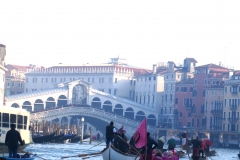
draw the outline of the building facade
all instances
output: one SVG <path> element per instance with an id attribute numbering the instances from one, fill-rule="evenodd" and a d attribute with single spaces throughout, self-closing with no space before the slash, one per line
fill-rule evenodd
<path id="1" fill-rule="evenodd" d="M 17 65 L 7 64 L 6 66 L 7 70 L 5 78 L 5 96 L 7 96 L 11 95 L 24 93 L 25 79 L 25 74 L 27 70 L 29 67 L 25 66 L 21 66 Z"/>
<path id="2" fill-rule="evenodd" d="M 192 118 L 193 116 L 192 123 L 192 127 L 198 129 L 203 129 L 204 125 L 205 127 L 204 120 L 205 96 L 206 95 L 205 90 L 209 86 L 218 84 L 227 79 L 228 79 L 229 69 L 223 67 L 218 65 L 212 64 L 206 64 L 208 65 L 199 66 L 195 67 L 194 79 L 193 100 L 193 107 Z"/>
<path id="3" fill-rule="evenodd" d="M 164 75 L 164 92 L 162 98 L 162 102 L 161 106 L 160 113 L 159 125 L 163 128 L 175 128 L 178 126 L 174 126 L 176 119 L 174 112 L 176 108 L 175 107 L 175 101 L 174 103 L 175 97 L 175 93 L 176 83 L 183 80 L 188 79 L 193 77 L 194 69 L 195 64 L 196 66 L 197 61 L 193 58 L 185 58 L 184 61 L 183 65 L 177 66 L 176 66 L 174 62 L 170 61 L 168 62 L 167 67 L 166 73 Z"/>
<path id="4" fill-rule="evenodd" d="M 239 116 L 240 108 L 239 110 L 240 102 L 240 72 L 236 71 L 230 78 L 230 79 L 225 81 L 224 88 L 224 98 L 223 117 L 223 131 L 229 131 L 238 132 L 240 131 L 239 126 L 240 125 Z"/>
<path id="5" fill-rule="evenodd" d="M 192 124 L 192 117 L 191 117 L 193 101 L 192 95 L 193 89 L 193 78 L 189 79 L 186 79 L 176 83 L 175 98 L 175 108 L 176 108 L 174 112 L 175 118 L 175 126 L 178 126 L 175 128 L 186 128 L 186 127 L 190 128 L 192 127 L 191 122 Z"/>
<path id="6" fill-rule="evenodd" d="M 27 71 L 26 76 L 25 93 L 33 92 L 46 89 L 54 88 L 54 84 L 55 85 L 59 83 L 81 79 L 93 84 L 93 88 L 106 93 L 117 96 L 129 99 L 134 100 L 135 88 L 135 82 L 134 77 L 143 74 L 150 72 L 150 70 L 134 67 L 130 66 L 123 62 L 123 59 L 119 58 L 112 58 L 110 63 L 104 64 L 92 65 L 88 64 L 80 66 L 64 66 L 64 65 L 49 67 L 51 68 L 32 69 Z"/>
<path id="7" fill-rule="evenodd" d="M 203 129 L 206 130 L 221 131 L 222 129 L 223 113 L 224 95 L 224 87 L 223 83 L 225 82 L 221 82 L 221 83 L 207 87 L 205 90 L 205 105 L 203 121 Z"/>
<path id="8" fill-rule="evenodd" d="M 165 67 L 163 63 L 158 63 L 160 64 L 155 64 L 153 65 L 153 69 L 151 73 L 148 73 L 135 77 L 136 81 L 135 92 L 135 97 L 134 101 L 138 103 L 155 109 L 159 112 L 160 110 L 161 98 L 164 91 L 164 74 L 166 71 L 166 65 Z"/>
<path id="9" fill-rule="evenodd" d="M 6 46 L 2 44 L 0 44 L 0 58 L 1 56 L 0 63 L 0 106 L 5 105 L 4 98 L 4 89 L 5 77 L 5 73 L 7 70 L 5 67 L 6 50 Z"/>

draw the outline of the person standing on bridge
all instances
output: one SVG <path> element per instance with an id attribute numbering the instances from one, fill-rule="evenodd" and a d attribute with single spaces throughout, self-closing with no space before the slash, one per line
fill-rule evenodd
<path id="1" fill-rule="evenodd" d="M 115 129 L 113 121 L 111 121 L 109 126 L 106 127 L 106 147 L 108 147 L 110 142 L 113 143 L 114 137 L 116 133 L 116 129 Z"/>

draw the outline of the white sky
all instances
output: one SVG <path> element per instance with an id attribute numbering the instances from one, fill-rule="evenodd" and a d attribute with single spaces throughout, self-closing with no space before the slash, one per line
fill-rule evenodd
<path id="1" fill-rule="evenodd" d="M 226 65 L 235 67 L 235 69 L 240 69 L 239 57 L 240 47 L 240 0 L 197 0 L 131 0 L 56 0 L 0 0 L 0 43 L 7 45 L 7 64 L 13 64 L 26 65 L 30 64 L 53 65 L 60 63 L 83 63 L 106 62 L 111 58 L 119 56 L 127 59 L 129 64 L 141 67 L 152 68 L 152 64 L 159 62 L 174 61 L 178 63 L 183 61 L 184 57 L 193 57 L 198 61 L 198 65 L 202 65 L 211 62 L 216 64 L 220 61 Z"/>

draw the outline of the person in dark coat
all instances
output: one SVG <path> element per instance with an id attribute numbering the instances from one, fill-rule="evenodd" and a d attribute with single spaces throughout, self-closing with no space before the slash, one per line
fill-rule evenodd
<path id="1" fill-rule="evenodd" d="M 120 131 L 114 140 L 114 147 L 120 151 L 124 153 L 127 153 L 129 149 L 129 146 L 127 142 L 128 140 L 126 136 L 125 137 L 125 132 Z"/>
<path id="2" fill-rule="evenodd" d="M 176 146 L 176 141 L 174 136 L 172 136 L 171 139 L 169 139 L 167 143 L 168 145 L 168 150 L 170 150 L 174 151 L 174 150 Z"/>
<path id="3" fill-rule="evenodd" d="M 111 121 L 109 126 L 106 127 L 106 147 L 108 147 L 111 141 L 112 144 L 113 143 L 114 137 L 116 133 L 116 130 L 114 126 L 114 123 Z"/>
<path id="4" fill-rule="evenodd" d="M 192 158 L 195 159 L 199 158 L 199 150 L 201 147 L 201 143 L 197 135 L 196 139 L 192 139 L 191 141 L 193 145 L 193 152 L 192 156 L 193 154 Z"/>
<path id="5" fill-rule="evenodd" d="M 146 160 L 152 160 L 152 151 L 158 147 L 158 146 L 157 142 L 150 137 L 150 133 L 148 131 L 147 134 L 147 156 Z M 145 160 L 145 154 L 142 154 L 142 156 L 141 158 Z M 140 153 L 142 153 L 144 152 L 144 148 L 143 151 Z"/>
<path id="6" fill-rule="evenodd" d="M 24 143 L 24 140 L 23 142 L 20 134 L 17 130 L 14 129 L 16 128 L 15 124 L 11 124 L 11 130 L 8 131 L 5 138 L 5 145 L 9 146 L 8 147 L 9 153 L 9 158 L 17 158 L 17 152 L 18 146 L 18 142 L 20 142 L 23 147 Z"/>

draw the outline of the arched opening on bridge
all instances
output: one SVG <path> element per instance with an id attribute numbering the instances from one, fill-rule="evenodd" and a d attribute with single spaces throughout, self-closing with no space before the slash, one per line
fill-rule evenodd
<path id="1" fill-rule="evenodd" d="M 78 122 L 78 118 L 74 117 L 72 117 L 70 121 L 71 130 L 75 132 L 78 126 L 79 126 Z"/>
<path id="2" fill-rule="evenodd" d="M 95 108 L 101 108 L 101 100 L 97 97 L 93 98 L 93 99 L 91 103 L 91 106 Z"/>
<path id="3" fill-rule="evenodd" d="M 62 107 L 67 106 L 67 97 L 64 95 L 60 95 L 58 98 L 57 106 L 60 107 Z"/>
<path id="4" fill-rule="evenodd" d="M 152 126 L 156 126 L 156 117 L 154 115 L 150 114 L 147 118 L 147 124 Z"/>
<path id="5" fill-rule="evenodd" d="M 30 102 L 29 101 L 25 101 L 22 106 L 22 109 L 26 109 L 27 111 L 32 112 L 33 110 L 32 111 L 32 106 Z"/>
<path id="6" fill-rule="evenodd" d="M 167 128 L 172 128 L 172 120 L 170 118 L 168 121 Z"/>
<path id="7" fill-rule="evenodd" d="M 141 122 L 145 117 L 145 113 L 142 111 L 138 111 L 136 114 L 136 120 Z"/>
<path id="8" fill-rule="evenodd" d="M 64 131 L 64 129 L 68 129 L 68 118 L 67 117 L 63 117 L 61 120 L 60 126 L 63 128 L 63 133 Z"/>
<path id="9" fill-rule="evenodd" d="M 112 103 L 109 101 L 105 101 L 103 104 L 103 110 L 105 110 L 107 112 L 112 112 Z"/>
<path id="10" fill-rule="evenodd" d="M 13 103 L 11 106 L 11 107 L 16 108 L 20 108 L 18 104 L 17 103 Z"/>
<path id="11" fill-rule="evenodd" d="M 55 99 L 53 97 L 49 97 L 46 102 L 46 109 L 55 108 L 56 104 Z"/>
<path id="12" fill-rule="evenodd" d="M 77 105 L 84 105 L 84 101 L 83 101 L 86 97 L 86 95 L 84 89 L 85 87 L 79 84 L 78 84 L 74 86 L 72 93 L 72 104 Z"/>
<path id="13" fill-rule="evenodd" d="M 125 117 L 130 119 L 134 119 L 134 110 L 133 109 L 129 107 L 129 108 L 126 109 L 125 113 Z"/>
<path id="14" fill-rule="evenodd" d="M 118 115 L 123 116 L 123 106 L 121 104 L 117 104 L 114 109 L 114 113 Z"/>
<path id="15" fill-rule="evenodd" d="M 37 99 L 34 104 L 34 111 L 40 111 L 44 110 L 44 105 L 42 100 L 41 99 Z"/>

